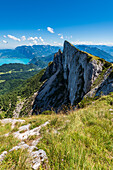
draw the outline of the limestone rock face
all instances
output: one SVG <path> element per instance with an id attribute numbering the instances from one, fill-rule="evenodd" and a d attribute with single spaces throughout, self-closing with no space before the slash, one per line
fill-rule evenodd
<path id="1" fill-rule="evenodd" d="M 88 97 L 93 97 L 97 96 L 106 95 L 110 93 L 111 92 L 113 92 L 113 68 L 111 67 L 109 68 L 108 68 L 106 72 L 103 74 L 103 78 L 97 86 L 93 88 L 84 96 L 85 98 Z"/>
<path id="2" fill-rule="evenodd" d="M 83 97 L 91 88 L 91 85 L 98 76 L 102 69 L 103 64 L 99 61 L 93 60 L 89 62 L 88 59 L 88 54 L 77 50 L 75 47 L 66 42 L 65 41 L 64 46 L 63 58 L 62 62 L 64 73 L 64 79 L 68 81 L 69 101 L 70 100 L 72 106 L 74 103 L 78 103 Z M 97 63 L 98 61 L 98 65 Z"/>
<path id="3" fill-rule="evenodd" d="M 92 56 L 92 55 L 85 52 L 83 52 L 79 50 L 69 43 L 69 42 L 65 41 L 64 44 L 63 54 L 59 49 L 58 53 L 55 54 L 53 62 L 49 64 L 44 74 L 41 79 L 41 81 L 46 81 L 40 89 L 34 103 L 33 107 L 34 111 L 38 112 L 42 112 L 45 110 L 49 110 L 52 108 L 56 110 L 60 109 L 63 105 L 75 105 L 82 100 L 85 95 L 91 90 L 91 87 L 94 82 L 98 77 L 102 71 L 103 69 L 104 62 L 97 57 Z"/>
<path id="4" fill-rule="evenodd" d="M 113 73 L 112 71 L 108 77 L 107 77 L 105 81 L 102 82 L 96 92 L 95 96 L 100 96 L 102 93 L 102 95 L 106 95 L 110 93 L 111 92 L 113 92 Z"/>

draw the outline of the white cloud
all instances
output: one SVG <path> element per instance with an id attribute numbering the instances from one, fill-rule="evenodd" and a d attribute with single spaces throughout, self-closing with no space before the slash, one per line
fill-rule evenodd
<path id="1" fill-rule="evenodd" d="M 28 44 L 25 45 L 27 46 L 33 46 L 35 44 L 30 43 Z"/>
<path id="2" fill-rule="evenodd" d="M 38 42 L 35 40 L 33 40 L 34 45 L 38 45 Z"/>
<path id="3" fill-rule="evenodd" d="M 36 29 L 39 31 L 40 31 L 40 29 Z"/>
<path id="4" fill-rule="evenodd" d="M 44 42 L 43 38 L 41 37 L 38 38 L 43 42 Z"/>
<path id="5" fill-rule="evenodd" d="M 72 42 L 72 44 L 76 45 L 80 44 L 78 45 L 93 45 L 94 43 L 93 42 L 85 41 L 81 41 L 77 40 L 79 41 Z"/>
<path id="6" fill-rule="evenodd" d="M 104 43 L 102 42 L 97 43 L 99 42 L 86 41 L 74 41 L 76 42 L 71 42 L 72 44 L 77 45 L 102 45 L 113 46 L 113 43 L 111 42 Z"/>
<path id="7" fill-rule="evenodd" d="M 30 37 L 26 40 L 32 40 L 30 41 L 38 40 L 38 37 Z"/>
<path id="8" fill-rule="evenodd" d="M 27 39 L 25 38 L 27 37 L 23 36 L 21 37 L 22 41 L 25 41 Z"/>
<path id="9" fill-rule="evenodd" d="M 9 43 L 5 40 L 1 41 L 6 44 Z"/>
<path id="10" fill-rule="evenodd" d="M 72 38 L 72 35 L 69 37 Z"/>
<path id="11" fill-rule="evenodd" d="M 47 27 L 47 29 L 50 33 L 54 33 L 54 32 L 53 28 L 49 27 Z"/>
<path id="12" fill-rule="evenodd" d="M 63 35 L 59 33 L 58 36 L 60 36 L 61 39 L 64 39 Z"/>
<path id="13" fill-rule="evenodd" d="M 6 38 L 6 35 L 2 36 L 5 38 Z"/>
<path id="14" fill-rule="evenodd" d="M 18 38 L 14 36 L 10 35 L 8 35 L 9 38 L 15 40 L 16 41 L 20 41 L 18 42 L 22 41 Z"/>
<path id="15" fill-rule="evenodd" d="M 59 38 L 63 39 L 63 35 Z"/>
<path id="16" fill-rule="evenodd" d="M 63 46 L 63 44 L 62 43 L 54 42 L 54 44 L 52 45 L 59 46 Z"/>

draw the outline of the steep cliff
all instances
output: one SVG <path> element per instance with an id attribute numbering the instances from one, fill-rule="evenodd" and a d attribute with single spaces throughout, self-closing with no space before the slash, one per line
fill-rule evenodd
<path id="1" fill-rule="evenodd" d="M 111 64 L 100 58 L 87 53 L 79 50 L 69 43 L 69 42 L 65 41 L 64 44 L 64 48 L 63 53 L 59 50 L 55 55 L 53 61 L 54 62 L 49 63 L 49 64 L 44 74 L 41 79 L 41 81 L 46 81 L 40 89 L 34 103 L 33 107 L 34 111 L 39 112 L 50 109 L 52 108 L 56 110 L 60 109 L 63 105 L 75 105 L 80 102 L 83 98 L 92 88 L 92 86 L 101 74 L 111 68 L 110 73 L 109 71 L 109 75 L 112 71 Z"/>

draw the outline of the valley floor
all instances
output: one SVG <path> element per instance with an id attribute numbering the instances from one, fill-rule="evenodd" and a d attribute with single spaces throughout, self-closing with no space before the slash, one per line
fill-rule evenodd
<path id="1" fill-rule="evenodd" d="M 100 169 L 105 169 L 113 170 L 113 94 L 110 95 L 101 97 L 101 98 L 95 101 L 90 105 L 82 109 L 67 112 L 64 115 L 64 112 L 60 112 L 59 114 L 41 115 L 23 118 L 24 122 L 16 122 L 12 128 L 12 123 L 5 124 L 1 122 L 0 125 L 0 156 L 4 151 L 8 151 L 4 158 L 1 162 L 0 169 L 2 170 L 6 169 L 7 170 L 11 169 L 20 170 L 31 169 L 36 162 L 34 164 L 33 160 L 36 155 L 33 157 L 28 147 L 18 147 L 17 151 L 13 147 L 22 145 L 21 146 L 25 144 L 29 146 L 33 146 L 33 141 L 38 141 L 35 146 L 33 152 L 38 152 L 40 160 L 42 159 L 39 169 L 65 170 L 82 169 L 89 169 L 87 170 Z M 42 153 L 46 156 L 41 158 L 40 156 Z"/>

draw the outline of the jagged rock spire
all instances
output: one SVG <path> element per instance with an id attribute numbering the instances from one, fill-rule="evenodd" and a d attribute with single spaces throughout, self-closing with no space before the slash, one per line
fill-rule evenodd
<path id="1" fill-rule="evenodd" d="M 42 78 L 43 82 L 45 79 L 46 81 L 40 89 L 35 101 L 34 106 L 36 112 L 41 112 L 52 108 L 56 110 L 60 109 L 63 105 L 69 105 L 67 104 L 75 105 L 82 100 L 85 95 L 91 90 L 91 87 L 94 82 L 98 77 L 101 72 L 102 72 L 104 63 L 102 59 L 101 61 L 100 58 L 95 57 L 85 52 L 80 51 L 67 41 L 66 42 L 65 40 L 64 45 L 63 54 L 60 49 L 55 55 L 53 61 L 49 65 L 46 70 Z"/>

